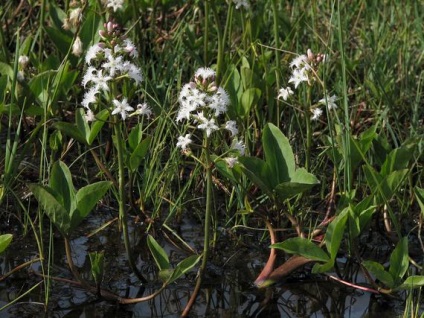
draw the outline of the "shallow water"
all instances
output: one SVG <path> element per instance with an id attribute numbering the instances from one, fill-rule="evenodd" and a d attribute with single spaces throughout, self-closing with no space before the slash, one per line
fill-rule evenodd
<path id="1" fill-rule="evenodd" d="M 190 317 L 395 317 L 402 314 L 404 301 L 400 298 L 390 298 L 353 289 L 328 279 L 324 274 L 319 276 L 310 274 L 310 265 L 295 272 L 276 286 L 264 289 L 258 289 L 252 284 L 267 260 L 267 242 L 259 243 L 259 234 L 253 233 L 243 236 L 247 241 L 237 244 L 231 240 L 226 231 L 223 231 L 208 267 L 202 290 L 192 311 Z M 194 287 L 196 272 L 192 271 L 175 282 L 153 300 L 132 305 L 120 306 L 111 302 L 97 300 L 95 296 L 79 287 L 60 281 L 51 280 L 51 292 L 46 314 L 43 306 L 45 295 L 43 284 L 0 313 L 0 317 L 177 317 L 181 313 Z M 112 217 L 110 213 L 97 213 L 87 219 L 82 230 L 74 236 L 71 242 L 74 262 L 85 279 L 91 280 L 88 251 L 105 250 L 105 276 L 102 287 L 112 291 L 122 297 L 139 297 L 148 295 L 160 288 L 161 284 L 157 276 L 157 269 L 146 248 L 142 225 L 132 226 L 134 252 L 138 254 L 137 265 L 150 282 L 143 286 L 130 271 L 117 227 L 113 224 L 97 234 L 89 237 L 86 236 Z M 32 272 L 41 272 L 40 262 L 36 262 L 0 282 L 0 306 L 6 305 L 43 279 Z M 36 253 L 37 249 L 34 240 L 29 235 L 22 239 L 14 239 L 13 245 L 0 258 L 0 267 L 2 275 L 28 260 L 38 257 Z M 53 261 L 51 276 L 73 279 L 68 269 L 61 236 L 55 236 Z M 186 221 L 181 224 L 181 236 L 200 251 L 202 238 L 199 224 Z M 189 255 L 171 244 L 160 235 L 156 238 L 166 250 L 172 263 L 176 264 Z M 360 284 L 366 282 L 357 269 L 352 267 L 350 279 Z M 348 266 L 346 258 L 339 258 L 340 266 Z"/>

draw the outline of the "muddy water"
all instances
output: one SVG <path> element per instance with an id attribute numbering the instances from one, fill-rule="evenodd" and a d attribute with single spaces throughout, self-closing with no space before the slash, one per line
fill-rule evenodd
<path id="1" fill-rule="evenodd" d="M 228 232 L 223 230 L 207 272 L 203 288 L 191 313 L 191 317 L 396 317 L 403 312 L 403 298 L 389 298 L 352 289 L 330 280 L 325 276 L 310 275 L 310 266 L 297 271 L 276 286 L 258 291 L 252 284 L 267 259 L 267 242 L 259 243 L 259 234 L 253 232 L 242 236 L 246 241 L 235 244 Z M 16 302 L 0 312 L 1 317 L 178 317 L 185 305 L 193 289 L 196 274 L 194 270 L 170 286 L 153 300 L 128 306 L 120 306 L 115 303 L 97 300 L 95 296 L 79 287 L 64 281 L 51 280 L 51 291 L 46 312 L 44 307 L 45 297 L 45 289 L 43 283 Z M 115 223 L 89 238 L 87 234 L 113 218 L 112 213 L 101 212 L 88 218 L 82 230 L 74 235 L 71 242 L 74 262 L 86 279 L 91 280 L 88 252 L 98 250 L 105 250 L 105 275 L 102 287 L 124 297 L 141 297 L 152 293 L 161 286 L 155 265 L 145 246 L 143 225 L 135 225 L 132 229 L 132 237 L 138 266 L 150 282 L 143 286 L 129 269 L 121 239 Z M 43 272 L 40 263 L 36 262 L 0 281 L 0 307 L 8 304 L 43 280 L 40 276 L 33 274 Z M 0 258 L 0 269 L 2 275 L 23 263 L 37 257 L 37 248 L 30 234 L 23 238 L 15 238 L 12 246 Z M 67 267 L 62 238 L 56 234 L 53 240 L 54 248 L 51 256 L 53 260 L 50 275 L 58 278 L 73 279 Z M 201 251 L 202 237 L 199 224 L 186 221 L 181 224 L 180 235 L 197 249 Z M 157 230 L 157 240 L 165 247 L 171 261 L 175 264 L 190 255 L 166 241 Z M 357 283 L 365 283 L 357 268 L 349 271 L 353 280 Z M 340 259 L 340 266 L 347 266 L 345 259 Z M 44 245 L 48 244 L 49 239 L 45 238 Z"/>

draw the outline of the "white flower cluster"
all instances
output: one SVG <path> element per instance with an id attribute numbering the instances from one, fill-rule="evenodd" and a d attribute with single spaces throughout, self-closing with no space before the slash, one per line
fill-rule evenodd
<path id="1" fill-rule="evenodd" d="M 238 9 L 242 7 L 244 7 L 244 9 L 248 10 L 250 8 L 250 4 L 248 0 L 233 0 L 234 5 L 235 3 L 235 8 Z"/>
<path id="2" fill-rule="evenodd" d="M 103 41 L 92 46 L 88 50 L 85 57 L 85 61 L 88 66 L 82 81 L 82 84 L 86 90 L 84 97 L 81 103 L 87 110 L 86 117 L 89 121 L 94 119 L 92 105 L 97 104 L 99 96 L 111 92 L 110 85 L 115 82 L 115 88 L 122 79 L 128 78 L 134 81 L 136 85 L 142 82 L 143 78 L 141 70 L 135 64 L 131 62 L 131 59 L 138 57 L 138 53 L 133 43 L 128 39 L 119 36 L 118 25 L 112 22 L 108 22 L 105 26 L 106 29 L 99 32 Z M 144 104 L 139 104 L 135 112 L 133 107 L 129 105 L 127 98 L 122 98 L 122 100 L 114 99 L 112 101 L 113 110 L 111 112 L 112 115 L 120 115 L 123 120 L 132 115 L 145 115 L 150 116 L 151 110 Z M 112 93 L 116 94 L 116 90 Z"/>
<path id="3" fill-rule="evenodd" d="M 293 59 L 289 66 L 292 68 L 292 74 L 288 82 L 293 84 L 296 90 L 300 83 L 306 82 L 310 85 L 313 80 L 316 73 L 316 69 L 319 64 L 327 61 L 327 56 L 320 53 L 315 55 L 309 48 L 306 54 L 300 55 Z M 279 88 L 277 99 L 281 98 L 286 102 L 290 96 L 294 94 L 294 93 L 290 86 Z M 337 109 L 335 102 L 337 98 L 334 94 L 333 96 L 321 99 L 318 103 L 327 105 L 328 109 Z M 323 112 L 320 108 L 315 108 L 311 110 L 312 112 L 311 120 L 318 120 Z"/>
<path id="4" fill-rule="evenodd" d="M 180 106 L 176 119 L 177 122 L 186 120 L 197 128 L 204 131 L 207 138 L 215 131 L 222 129 L 229 131 L 233 140 L 231 148 L 233 153 L 237 153 L 244 156 L 245 148 L 243 142 L 237 139 L 238 130 L 236 122 L 232 120 L 227 121 L 224 125 L 219 126 L 218 120 L 219 116 L 226 113 L 230 102 L 228 94 L 222 87 L 218 87 L 215 82 L 215 71 L 209 68 L 200 68 L 195 72 L 194 81 L 184 85 L 180 93 L 178 98 Z M 185 151 L 192 142 L 191 134 L 185 134 L 187 135 L 178 137 L 177 147 Z M 237 161 L 236 156 L 224 159 L 231 168 Z"/>

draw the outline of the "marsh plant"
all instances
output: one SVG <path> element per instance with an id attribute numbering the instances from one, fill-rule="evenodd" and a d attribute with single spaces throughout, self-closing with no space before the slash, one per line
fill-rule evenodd
<path id="1" fill-rule="evenodd" d="M 413 1 L 394 1 L 384 6 L 366 1 L 342 2 L 216 0 L 206 1 L 125 1 L 121 0 L 21 1 L 6 1 L 0 7 L 3 25 L 0 31 L 0 245 L 2 270 L 0 282 L 9 280 L 20 292 L 2 308 L 17 308 L 14 304 L 37 304 L 51 316 L 57 300 L 52 292 L 66 283 L 88 291 L 87 302 L 93 297 L 115 304 L 139 304 L 143 311 L 156 315 L 236 315 L 257 316 L 270 309 L 306 316 L 316 315 L 316 298 L 311 297 L 309 309 L 300 301 L 294 307 L 290 285 L 278 286 L 289 274 L 298 287 L 297 274 L 309 277 L 324 295 L 324 287 L 314 281 L 323 277 L 337 284 L 385 299 L 393 294 L 406 301 L 404 317 L 420 315 L 421 311 L 424 194 L 423 189 L 423 136 L 422 87 L 424 82 L 422 46 L 422 9 Z M 80 236 L 91 238 L 83 266 L 74 263 L 77 247 L 71 243 Z M 35 242 L 37 252 L 19 259 L 13 252 L 28 242 Z M 341 309 L 323 308 L 323 314 L 345 315 L 345 301 Z M 227 290 L 208 278 L 222 277 L 233 285 Z M 39 302 L 34 303 L 33 290 L 45 291 Z M 138 288 L 140 295 L 124 295 L 123 288 L 130 291 Z M 72 279 L 65 277 L 64 263 L 68 263 Z M 120 238 L 109 243 L 108 232 Z M 239 255 L 249 255 L 240 266 Z M 63 240 L 63 252 L 54 245 Z M 227 280 L 227 271 L 238 272 Z"/>
<path id="2" fill-rule="evenodd" d="M 245 147 L 242 141 L 237 139 L 238 132 L 237 123 L 233 120 L 225 121 L 225 115 L 227 112 L 230 102 L 227 92 L 221 87 L 217 85 L 215 80 L 216 72 L 209 68 L 200 68 L 195 72 L 193 81 L 184 85 L 178 97 L 180 107 L 178 111 L 176 119 L 177 123 L 181 122 L 190 127 L 187 129 L 193 132 L 178 137 L 177 147 L 181 148 L 182 152 L 198 161 L 203 167 L 206 186 L 206 198 L 204 220 L 204 244 L 202 256 L 202 260 L 195 289 L 182 315 L 187 316 L 193 305 L 201 286 L 202 279 L 208 259 L 210 246 L 210 235 L 212 216 L 212 200 L 213 196 L 212 189 L 213 184 L 212 179 L 213 161 L 211 156 L 215 154 L 215 150 L 212 141 L 213 136 L 223 131 L 232 142 L 226 148 L 220 156 L 226 156 L 222 159 L 232 168 L 238 161 L 237 157 L 245 154 Z M 195 157 L 190 148 L 195 137 L 200 140 L 201 154 L 200 158 Z M 218 143 L 225 143 L 225 135 L 221 134 Z M 200 136 L 196 136 L 196 132 L 200 132 Z"/>

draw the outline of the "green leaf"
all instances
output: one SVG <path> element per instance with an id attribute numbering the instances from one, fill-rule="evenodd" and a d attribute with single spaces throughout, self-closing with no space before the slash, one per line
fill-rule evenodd
<path id="1" fill-rule="evenodd" d="M 144 158 L 148 151 L 150 146 L 151 138 L 152 137 L 148 136 L 140 143 L 137 146 L 131 154 L 129 160 L 129 170 L 133 172 L 138 169 L 143 158 Z"/>
<path id="2" fill-rule="evenodd" d="M 102 109 L 96 116 L 96 120 L 92 123 L 91 128 L 87 141 L 89 145 L 91 145 L 95 139 L 105 123 L 108 118 L 110 113 L 107 109 Z"/>
<path id="3" fill-rule="evenodd" d="M 309 240 L 301 237 L 297 237 L 295 238 L 290 238 L 281 243 L 271 244 L 271 248 L 281 249 L 289 253 L 297 254 L 309 259 L 319 261 L 326 262 L 330 259 L 328 255 L 319 247 L 315 244 Z"/>
<path id="4" fill-rule="evenodd" d="M 417 144 L 413 143 L 411 144 L 405 144 L 398 148 L 392 150 L 388 155 L 381 169 L 381 175 L 386 176 L 395 171 L 404 169 L 408 168 L 409 162 L 413 157 L 415 148 Z"/>
<path id="5" fill-rule="evenodd" d="M 74 139 L 83 144 L 86 144 L 87 142 L 85 139 L 85 135 L 83 135 L 81 131 L 73 124 L 65 122 L 57 122 L 53 124 L 53 127 L 61 131 L 66 135 Z"/>
<path id="6" fill-rule="evenodd" d="M 101 181 L 86 186 L 79 189 L 76 195 L 76 209 L 72 212 L 70 216 L 71 220 L 71 229 L 75 229 L 80 223 L 89 213 L 93 209 L 97 203 L 105 194 L 108 191 L 112 184 L 112 182 L 106 181 Z"/>
<path id="7" fill-rule="evenodd" d="M 424 276 L 409 276 L 401 285 L 396 288 L 397 290 L 402 289 L 409 289 L 418 288 L 424 286 Z"/>
<path id="8" fill-rule="evenodd" d="M 424 216 L 424 189 L 420 188 L 416 186 L 414 189 L 414 191 L 416 198 L 421 210 L 422 215 Z"/>
<path id="9" fill-rule="evenodd" d="M 317 263 L 313 266 L 312 271 L 313 274 L 324 273 L 330 271 L 334 266 L 335 261 L 334 259 L 330 259 L 329 261 L 323 264 L 319 263 Z"/>
<path id="10" fill-rule="evenodd" d="M 252 182 L 262 189 L 268 196 L 273 197 L 273 187 L 271 183 L 270 177 L 268 173 L 269 169 L 265 161 L 255 157 L 239 157 L 239 161 L 242 165 L 242 170 Z"/>
<path id="11" fill-rule="evenodd" d="M 344 234 L 345 226 L 349 211 L 349 208 L 345 208 L 329 225 L 327 229 L 325 237 L 325 241 L 327 249 L 330 254 L 332 260 L 335 260 Z"/>
<path id="12" fill-rule="evenodd" d="M 396 286 L 400 283 L 403 277 L 408 269 L 409 265 L 408 244 L 408 238 L 405 236 L 398 242 L 390 257 L 390 263 L 389 272 L 394 280 Z"/>
<path id="13" fill-rule="evenodd" d="M 2 234 L 4 235 L 0 235 L 0 254 L 4 252 L 11 242 L 12 241 L 13 235 L 11 234 Z"/>
<path id="14" fill-rule="evenodd" d="M 53 27 L 45 26 L 44 29 L 58 50 L 64 55 L 66 55 L 70 47 L 72 40 L 72 38 L 68 33 L 64 32 L 62 28 L 61 29 L 57 29 Z"/>
<path id="15" fill-rule="evenodd" d="M 372 261 L 363 261 L 362 264 L 368 271 L 389 288 L 393 288 L 394 286 L 394 281 L 392 275 L 384 269 L 384 267 L 380 264 L 376 262 Z"/>
<path id="16" fill-rule="evenodd" d="M 269 166 L 272 178 L 273 187 L 275 187 L 279 184 L 290 181 L 291 177 L 295 174 L 295 163 L 293 151 L 288 140 L 280 130 L 279 128 L 268 122 L 263 131 L 262 140 L 266 161 Z"/>
<path id="17" fill-rule="evenodd" d="M 141 123 L 139 123 L 133 127 L 130 132 L 128 136 L 128 145 L 129 145 L 131 150 L 134 151 L 135 149 L 139 144 L 142 138 L 143 133 L 141 127 Z"/>
<path id="18" fill-rule="evenodd" d="M 84 137 L 85 143 L 89 143 L 88 142 L 90 135 L 91 130 L 89 126 L 88 122 L 85 117 L 85 112 L 83 108 L 78 108 L 75 115 L 76 124 L 77 128 L 81 133 Z"/>
<path id="19" fill-rule="evenodd" d="M 151 252 L 160 271 L 170 269 L 170 265 L 168 257 L 165 251 L 150 234 L 147 238 L 147 242 L 150 252 Z"/>
<path id="20" fill-rule="evenodd" d="M 104 267 L 104 251 L 100 252 L 96 251 L 95 252 L 91 252 L 90 251 L 89 256 L 91 267 L 91 272 L 95 281 L 97 284 L 101 283 L 102 279 L 103 279 Z"/>
<path id="21" fill-rule="evenodd" d="M 70 227 L 70 218 L 69 213 L 63 206 L 56 198 L 57 194 L 55 194 L 53 190 L 47 187 L 35 184 L 27 185 L 47 215 L 50 219 L 64 236 L 68 236 Z"/>
<path id="22" fill-rule="evenodd" d="M 192 255 L 182 261 L 178 264 L 177 265 L 171 276 L 167 282 L 167 284 L 169 284 L 173 282 L 189 271 L 196 266 L 196 264 L 200 261 L 201 257 L 200 255 Z"/>
<path id="23" fill-rule="evenodd" d="M 242 94 L 241 98 L 241 102 L 242 103 L 238 104 L 242 106 L 237 108 L 237 115 L 238 115 L 243 118 L 244 117 L 249 113 L 253 105 L 257 104 L 258 101 L 261 95 L 261 90 L 257 88 L 250 88 L 246 90 Z"/>
<path id="24" fill-rule="evenodd" d="M 72 176 L 69 169 L 63 161 L 58 161 L 53 164 L 51 173 L 50 178 L 49 187 L 55 191 L 58 195 L 57 199 L 65 209 L 69 213 L 74 210 L 76 206 L 75 197 L 76 192 L 73 185 Z"/>

